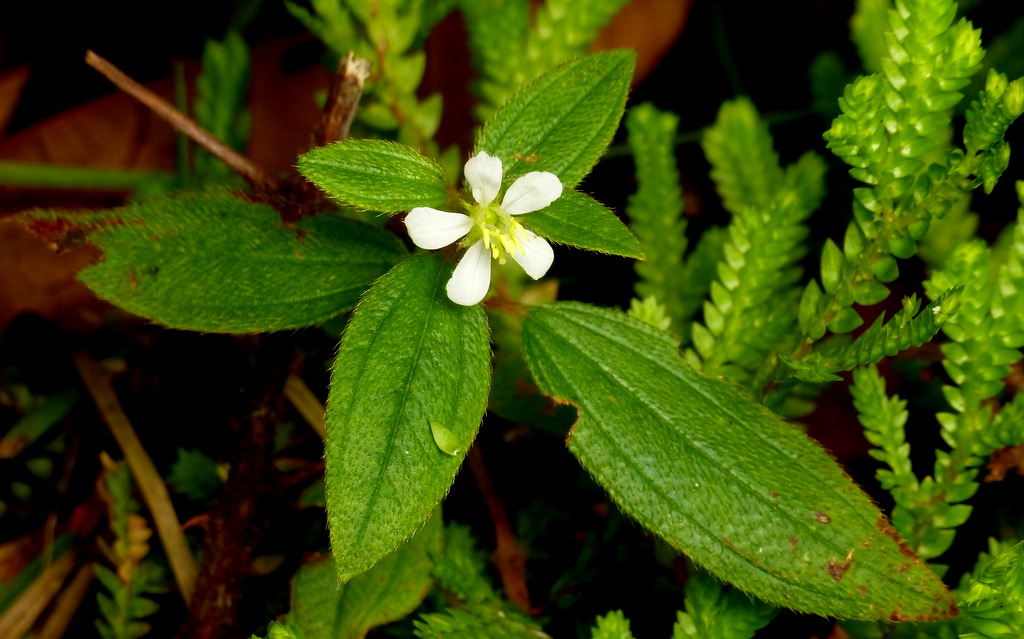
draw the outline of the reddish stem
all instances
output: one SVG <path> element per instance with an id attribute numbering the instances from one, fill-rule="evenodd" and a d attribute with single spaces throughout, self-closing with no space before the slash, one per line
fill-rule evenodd
<path id="1" fill-rule="evenodd" d="M 528 613 L 532 611 L 526 579 L 525 569 L 526 555 L 513 533 L 503 504 L 492 482 L 478 445 L 473 445 L 467 453 L 467 460 L 478 488 L 484 500 L 495 529 L 496 549 L 492 559 L 500 574 L 506 597 Z"/>

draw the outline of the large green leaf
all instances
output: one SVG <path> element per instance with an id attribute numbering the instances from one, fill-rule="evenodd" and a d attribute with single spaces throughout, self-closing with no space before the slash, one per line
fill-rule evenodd
<path id="1" fill-rule="evenodd" d="M 484 125 L 477 138 L 476 149 L 501 158 L 506 175 L 514 176 L 533 171 L 553 172 L 567 188 L 575 187 L 590 171 L 611 140 L 622 116 L 635 63 L 635 53 L 627 50 L 616 50 L 586 56 L 552 70 L 521 90 Z"/>
<path id="2" fill-rule="evenodd" d="M 200 331 L 242 333 L 297 328 L 319 323 L 353 306 L 367 287 L 405 255 L 404 249 L 390 233 L 336 215 L 324 214 L 299 221 L 294 228 L 286 228 L 274 208 L 240 199 L 223 192 L 213 191 L 148 201 L 119 209 L 87 214 L 35 211 L 21 215 L 30 228 L 58 245 L 82 241 L 83 236 L 103 250 L 103 260 L 83 270 L 79 278 L 97 294 L 120 307 L 170 327 Z"/>
<path id="3" fill-rule="evenodd" d="M 482 419 L 488 396 L 490 347 L 485 314 L 480 306 L 457 306 L 446 297 L 445 285 L 451 270 L 438 253 L 404 261 L 374 285 L 354 313 L 345 333 L 336 362 L 327 405 L 326 486 L 331 540 L 339 576 L 343 581 L 363 572 L 419 529 L 449 488 Z"/>
<path id="4" fill-rule="evenodd" d="M 618 255 L 642 259 L 645 255 L 638 240 L 612 211 L 589 196 L 576 191 L 564 191 L 561 197 L 546 208 L 539 211 L 522 215 L 517 218 L 527 228 L 552 241 L 582 248 Z"/>
<path id="5" fill-rule="evenodd" d="M 300 568 L 293 583 L 292 608 L 287 621 L 301 629 L 304 639 L 362 639 L 370 629 L 400 619 L 413 611 L 422 601 L 433 584 L 431 555 L 441 554 L 443 538 L 440 516 L 435 516 L 411 539 L 367 571 L 339 587 L 337 575 L 332 562 L 327 559 L 310 561 Z"/>
<path id="6" fill-rule="evenodd" d="M 380 140 L 349 140 L 313 149 L 298 159 L 297 168 L 306 177 L 331 196 L 347 204 L 366 209 L 390 213 L 405 211 L 418 206 L 441 208 L 447 199 L 447 182 L 444 170 L 439 164 L 408 147 Z"/>
<path id="7" fill-rule="evenodd" d="M 667 335 L 622 314 L 575 303 L 558 303 L 530 309 L 523 325 L 523 348 L 531 370 L 543 392 L 578 406 L 579 418 L 568 439 L 569 448 L 627 513 L 718 576 L 769 602 L 801 611 L 852 619 L 933 620 L 956 615 L 956 606 L 946 588 L 898 537 L 886 519 L 826 452 L 792 426 L 724 382 L 703 376 L 680 360 L 675 342 Z"/>

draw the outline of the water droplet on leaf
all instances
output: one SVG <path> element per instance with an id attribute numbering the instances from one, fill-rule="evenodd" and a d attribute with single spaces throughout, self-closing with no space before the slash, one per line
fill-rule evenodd
<path id="1" fill-rule="evenodd" d="M 432 420 L 429 423 L 434 440 L 439 449 L 443 452 L 449 455 L 457 455 L 460 451 L 460 446 L 456 435 L 450 428 Z"/>

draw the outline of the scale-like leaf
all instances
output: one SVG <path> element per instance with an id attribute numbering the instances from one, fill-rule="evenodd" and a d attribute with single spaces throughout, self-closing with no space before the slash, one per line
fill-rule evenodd
<path id="1" fill-rule="evenodd" d="M 103 260 L 83 270 L 79 278 L 98 295 L 124 309 L 170 327 L 209 332 L 245 333 L 297 328 L 316 324 L 352 307 L 369 285 L 406 254 L 392 234 L 330 213 L 299 221 L 294 228 L 286 228 L 273 207 L 241 200 L 225 192 L 212 191 L 143 202 L 123 208 L 86 214 L 34 211 L 21 215 L 31 230 L 59 245 L 80 242 L 84 236 L 103 251 Z"/>
<path id="2" fill-rule="evenodd" d="M 365 209 L 389 213 L 405 211 L 415 207 L 443 207 L 447 198 L 447 182 L 444 170 L 439 164 L 406 146 L 379 140 L 347 140 L 311 150 L 298 159 L 297 168 L 307 178 L 331 196 L 347 204 Z"/>
<path id="3" fill-rule="evenodd" d="M 561 197 L 546 208 L 517 218 L 524 226 L 551 241 L 581 248 L 628 257 L 644 259 L 644 252 L 637 239 L 621 220 L 609 209 L 589 196 L 576 191 L 566 190 Z"/>
<path id="4" fill-rule="evenodd" d="M 441 553 L 443 537 L 440 516 L 435 516 L 411 539 L 366 572 L 339 586 L 336 572 L 330 560 L 316 560 L 302 566 L 295 576 L 292 597 L 292 608 L 287 620 L 302 630 L 304 639 L 362 639 L 371 629 L 400 619 L 414 610 L 422 601 L 433 584 L 431 555 Z"/>
<path id="5" fill-rule="evenodd" d="M 611 140 L 622 116 L 635 63 L 635 53 L 627 50 L 615 50 L 586 56 L 550 71 L 512 97 L 481 130 L 476 141 L 476 149 L 502 159 L 506 176 L 517 176 L 533 171 L 553 172 L 567 188 L 575 187 L 590 171 Z"/>
<path id="6" fill-rule="evenodd" d="M 934 620 L 956 615 L 956 606 L 945 586 L 901 541 L 885 518 L 826 452 L 794 428 L 726 383 L 703 376 L 680 360 L 675 342 L 667 335 L 622 314 L 575 303 L 560 303 L 531 308 L 523 324 L 523 349 L 532 372 L 543 392 L 578 406 L 579 417 L 567 445 L 625 512 L 722 578 L 767 601 L 805 612 L 855 619 Z"/>
<path id="7" fill-rule="evenodd" d="M 449 488 L 482 419 L 488 395 L 490 346 L 485 314 L 479 305 L 469 307 L 453 304 L 444 292 L 450 269 L 438 253 L 404 261 L 373 285 L 355 312 L 345 333 L 336 362 L 327 405 L 326 486 L 331 540 L 339 577 L 344 581 L 365 571 L 421 527 Z M 435 430 L 443 428 L 445 451 L 435 442 Z"/>

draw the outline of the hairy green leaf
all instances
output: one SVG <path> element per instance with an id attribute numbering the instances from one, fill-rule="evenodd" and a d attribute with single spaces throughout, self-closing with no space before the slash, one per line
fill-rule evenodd
<path id="1" fill-rule="evenodd" d="M 406 146 L 378 140 L 347 140 L 311 150 L 298 159 L 297 168 L 307 178 L 331 196 L 347 204 L 361 208 L 388 213 L 406 211 L 415 207 L 443 207 L 447 198 L 447 179 L 443 168 L 437 163 Z"/>
<path id="2" fill-rule="evenodd" d="M 83 214 L 41 211 L 27 212 L 20 217 L 33 231 L 58 245 L 80 241 L 83 234 L 103 251 L 103 260 L 81 271 L 80 279 L 101 297 L 129 311 L 173 328 L 212 332 L 245 333 L 303 327 L 316 324 L 352 307 L 370 284 L 406 254 L 392 234 L 330 213 L 299 221 L 294 228 L 285 228 L 277 212 L 268 205 L 248 202 L 225 193 L 212 191 L 143 202 L 119 209 Z"/>
<path id="3" fill-rule="evenodd" d="M 482 419 L 489 389 L 489 335 L 482 307 L 457 306 L 448 299 L 444 288 L 451 271 L 439 253 L 405 260 L 374 285 L 353 314 L 337 356 L 327 405 L 326 482 L 330 534 L 339 576 L 343 581 L 365 571 L 422 526 L 449 488 Z M 438 448 L 430 422 L 445 426 L 447 451 Z"/>
<path id="4" fill-rule="evenodd" d="M 423 600 L 433 583 L 431 555 L 440 552 L 443 540 L 441 518 L 436 514 L 415 536 L 364 573 L 340 585 L 332 563 L 327 557 L 307 563 L 298 570 L 293 583 L 292 608 L 287 620 L 301 630 L 305 639 L 362 639 L 370 629 L 398 620 L 412 612 Z"/>
<path id="5" fill-rule="evenodd" d="M 627 513 L 720 577 L 769 602 L 807 612 L 846 618 L 934 620 L 956 615 L 955 605 L 944 585 L 900 540 L 885 518 L 824 450 L 758 403 L 754 403 L 726 383 L 705 377 L 682 362 L 672 338 L 624 315 L 575 303 L 561 303 L 531 308 L 523 324 L 523 348 L 531 371 L 543 392 L 578 406 L 579 418 L 568 439 L 569 448 Z"/>
<path id="6" fill-rule="evenodd" d="M 622 116 L 635 64 L 635 52 L 624 50 L 615 50 L 585 56 L 548 72 L 513 96 L 482 128 L 476 140 L 476 152 L 483 151 L 502 159 L 507 179 L 533 171 L 547 171 L 556 175 L 565 187 L 573 188 L 588 174 L 611 140 Z"/>
<path id="7" fill-rule="evenodd" d="M 567 189 L 560 198 L 544 209 L 516 217 L 524 226 L 551 241 L 581 248 L 622 256 L 643 259 L 645 254 L 638 240 L 612 211 L 586 194 Z"/>

